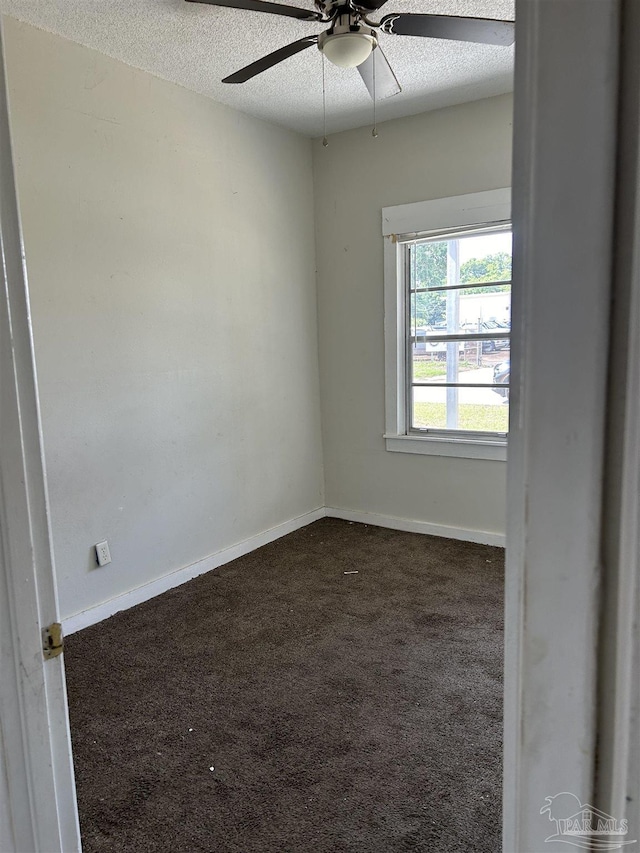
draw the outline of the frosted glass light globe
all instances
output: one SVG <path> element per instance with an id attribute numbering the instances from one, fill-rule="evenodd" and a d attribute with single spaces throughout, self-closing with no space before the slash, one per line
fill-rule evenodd
<path id="1" fill-rule="evenodd" d="M 370 55 L 374 46 L 374 40 L 372 36 L 361 32 L 353 32 L 328 35 L 322 46 L 322 51 L 328 60 L 338 66 L 345 68 L 353 68 L 363 63 Z"/>

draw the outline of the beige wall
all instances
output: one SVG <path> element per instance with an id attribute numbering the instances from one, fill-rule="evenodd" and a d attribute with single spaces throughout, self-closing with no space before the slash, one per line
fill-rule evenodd
<path id="1" fill-rule="evenodd" d="M 68 41 L 7 19 L 5 31 L 13 133 L 31 293 L 61 610 L 64 617 L 123 593 L 323 504 L 318 376 L 311 149 L 309 140 L 241 114 Z M 96 569 L 92 544 L 109 539 L 113 563 Z"/>
<path id="2" fill-rule="evenodd" d="M 326 149 L 318 139 L 314 143 L 314 168 L 321 388 L 326 502 L 328 506 L 492 533 L 505 533 L 505 463 L 386 452 L 382 436 L 384 432 L 383 243 L 381 232 L 381 207 L 510 186 L 512 97 L 507 95 L 380 124 L 376 140 L 368 127 L 331 136 Z"/>

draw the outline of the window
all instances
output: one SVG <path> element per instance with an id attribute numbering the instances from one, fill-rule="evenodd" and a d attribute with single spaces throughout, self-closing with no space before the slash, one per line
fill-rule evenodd
<path id="1" fill-rule="evenodd" d="M 506 189 L 383 209 L 383 231 L 385 238 L 385 319 L 387 420 L 385 437 L 388 450 L 497 459 L 505 459 L 509 409 L 511 268 L 510 191 Z"/>

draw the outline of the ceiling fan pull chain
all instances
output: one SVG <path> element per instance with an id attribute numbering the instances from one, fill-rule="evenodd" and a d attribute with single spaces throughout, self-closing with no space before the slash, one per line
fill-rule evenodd
<path id="1" fill-rule="evenodd" d="M 372 58 L 372 62 L 373 94 L 373 122 L 372 137 L 377 138 L 378 134 L 376 124 L 376 60 L 375 47 L 374 49 Z"/>
<path id="2" fill-rule="evenodd" d="M 326 98 L 325 75 L 325 58 L 324 53 L 321 53 L 322 65 L 322 79 L 323 101 L 323 147 L 327 147 L 329 143 L 328 142 L 326 130 Z"/>

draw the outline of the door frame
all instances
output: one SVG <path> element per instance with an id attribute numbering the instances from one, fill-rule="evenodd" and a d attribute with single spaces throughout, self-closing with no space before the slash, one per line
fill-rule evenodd
<path id="1" fill-rule="evenodd" d="M 611 328 L 606 461 L 603 521 L 603 568 L 599 658 L 598 727 L 598 773 L 596 781 L 596 802 L 605 812 L 628 819 L 631 836 L 640 840 L 640 648 L 640 627 L 637 615 L 640 611 L 640 429 L 640 56 L 636 47 L 640 42 L 640 4 L 635 0 L 624 0 L 621 4 L 621 34 L 619 125 L 620 131 L 617 152 L 618 170 L 614 248 L 614 295 Z"/>
<path id="2" fill-rule="evenodd" d="M 620 269 L 614 274 L 614 241 L 623 229 L 616 190 L 617 157 L 625 135 L 637 146 L 637 122 L 619 121 L 619 57 L 628 50 L 636 51 L 632 31 L 619 25 L 628 0 L 517 0 L 513 188 L 514 258 L 512 320 L 511 420 L 508 453 L 503 848 L 506 853 L 534 853 L 566 849 L 566 843 L 545 841 L 555 833 L 550 814 L 540 814 L 549 797 L 568 791 L 585 804 L 621 809 L 611 814 L 620 821 L 625 815 L 620 782 L 624 764 L 619 754 L 617 768 L 605 762 L 614 741 L 620 754 L 633 715 L 611 717 L 616 704 L 602 685 L 629 694 L 630 658 L 621 656 L 615 684 L 603 667 L 624 618 L 624 637 L 629 637 L 628 601 L 633 597 L 633 571 L 618 572 L 620 555 L 605 547 L 616 525 L 610 499 L 624 487 L 628 511 L 637 485 L 612 476 L 610 446 L 623 441 L 625 458 L 637 460 L 639 436 L 631 433 L 634 416 L 612 418 L 606 402 L 617 393 L 612 361 L 628 363 L 638 340 L 620 334 L 620 323 L 613 323 L 612 307 L 621 291 Z M 603 620 L 607 580 L 615 577 L 618 610 L 612 604 Z M 638 518 L 626 511 L 626 544 L 637 542 Z M 629 371 L 627 393 L 640 398 L 640 372 Z M 601 770 L 606 764 L 612 770 L 606 779 Z"/>
<path id="3" fill-rule="evenodd" d="M 0 19 L 0 236 L 3 284 L 0 295 L 0 625 L 2 688 L 0 692 L 0 755 L 4 766 L 0 770 L 0 791 L 3 795 L 4 827 L 0 829 L 1 849 L 45 853 L 74 853 L 81 849 L 62 656 L 44 660 L 42 627 L 59 621 L 41 428 L 23 243 L 16 193 L 7 102 L 4 33 Z"/>

